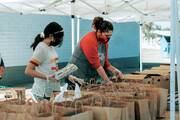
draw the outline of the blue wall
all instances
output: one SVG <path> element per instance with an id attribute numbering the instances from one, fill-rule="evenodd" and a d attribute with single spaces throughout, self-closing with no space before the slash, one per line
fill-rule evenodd
<path id="1" fill-rule="evenodd" d="M 114 23 L 114 29 L 112 37 L 110 40 L 109 45 L 109 56 L 111 64 L 118 68 L 124 72 L 130 72 L 139 70 L 140 54 L 140 47 L 139 43 L 140 38 L 139 33 L 139 24 L 135 22 L 127 22 L 125 23 Z"/>
<path id="2" fill-rule="evenodd" d="M 25 65 L 27 64 L 32 54 L 32 49 L 28 48 L 34 40 L 34 38 L 37 34 L 42 32 L 45 26 L 51 21 L 55 21 L 62 25 L 64 29 L 65 33 L 63 45 L 59 48 L 57 48 L 58 53 L 61 63 L 65 64 L 70 59 L 71 55 L 71 18 L 66 16 L 44 15 L 28 15 L 10 14 L 6 14 L 0 13 L 0 37 L 1 35 L 0 43 L 0 51 L 5 63 L 6 69 L 6 73 L 4 77 L 0 82 L 0 85 L 12 85 L 16 84 L 32 82 L 32 78 L 25 75 L 24 74 Z M 133 21 L 129 23 L 114 23 L 114 32 L 109 44 L 109 56 L 112 64 L 119 68 L 124 68 L 128 67 L 137 68 L 139 65 L 139 25 Z M 92 30 L 91 25 L 91 20 L 80 19 L 80 39 L 88 32 Z M 76 26 L 77 20 L 75 20 L 75 46 L 76 44 Z"/>
<path id="3" fill-rule="evenodd" d="M 92 21 L 91 20 L 81 19 L 80 20 L 80 39 L 86 34 L 91 31 L 92 31 L 91 25 L 92 27 Z"/>
<path id="4" fill-rule="evenodd" d="M 139 56 L 140 47 L 139 44 L 140 44 L 139 41 L 140 37 L 139 36 L 139 25 L 137 23 L 133 22 L 129 22 L 125 23 L 115 23 L 113 24 L 114 28 L 114 30 L 111 40 L 110 38 L 109 47 L 109 58 L 122 58 L 131 57 L 135 57 Z"/>
<path id="5" fill-rule="evenodd" d="M 4 60 L 5 64 L 7 67 L 16 66 L 21 66 L 26 65 L 32 54 L 32 49 L 28 48 L 34 40 L 35 36 L 39 33 L 41 33 L 46 25 L 50 22 L 55 21 L 62 25 L 64 29 L 65 33 L 64 42 L 61 48 L 57 48 L 60 59 L 61 62 L 68 61 L 71 54 L 71 21 L 70 17 L 62 16 L 38 15 L 28 15 L 8 14 L 0 14 L 0 37 L 1 35 L 0 44 L 0 51 Z"/>

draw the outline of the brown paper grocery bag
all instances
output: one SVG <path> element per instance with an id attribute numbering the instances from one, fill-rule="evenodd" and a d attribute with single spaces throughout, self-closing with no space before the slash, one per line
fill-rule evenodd
<path id="1" fill-rule="evenodd" d="M 101 107 L 89 106 L 85 106 L 86 109 L 94 111 L 93 112 L 93 117 L 94 119 L 92 120 L 121 120 L 122 116 L 122 113 L 124 113 L 126 112 L 122 110 L 122 108 L 105 107 Z M 126 115 L 125 116 L 126 118 Z"/>
<path id="2" fill-rule="evenodd" d="M 61 120 L 93 120 L 93 115 L 92 111 L 85 111 L 83 112 L 77 113 L 70 115 L 66 115 L 61 117 Z"/>
<path id="3" fill-rule="evenodd" d="M 151 120 L 151 116 L 149 111 L 148 100 L 146 99 L 140 99 L 138 100 L 139 99 L 135 100 L 135 114 L 136 120 Z"/>
<path id="4" fill-rule="evenodd" d="M 53 106 L 53 110 L 55 114 L 56 112 L 55 119 L 56 120 L 93 120 L 93 115 L 92 111 L 90 111 L 86 109 L 85 110 L 81 101 L 74 101 L 72 102 L 67 102 L 64 104 L 56 104 Z"/>
<path id="5" fill-rule="evenodd" d="M 157 93 L 151 92 L 147 93 L 148 96 L 147 97 L 149 100 L 149 109 L 151 116 L 151 120 L 156 120 L 157 112 L 157 106 L 158 108 L 157 103 L 157 99 L 158 101 L 157 96 L 158 98 Z"/>
<path id="6" fill-rule="evenodd" d="M 12 113 L 4 112 L 0 112 L 0 120 L 29 120 L 27 119 L 26 119 L 26 115 L 23 113 L 19 114 L 21 113 Z"/>
<path id="7" fill-rule="evenodd" d="M 13 102 L 13 104 L 5 102 L 1 103 L 3 102 L 0 102 L 0 111 L 9 112 L 21 113 L 26 112 L 29 107 L 30 106 L 25 105 L 27 104 L 20 105 L 14 104 Z"/>
<path id="8" fill-rule="evenodd" d="M 0 120 L 55 120 L 54 116 L 42 117 L 36 117 L 31 115 L 27 113 L 14 113 L 0 112 Z"/>
<path id="9" fill-rule="evenodd" d="M 157 116 L 155 117 L 164 117 L 165 115 L 165 113 L 167 109 L 167 103 L 168 89 L 160 88 L 150 88 L 152 89 L 147 88 L 146 91 L 149 93 L 153 92 L 152 93 L 157 95 Z"/>
<path id="10" fill-rule="evenodd" d="M 157 106 L 157 110 L 158 114 L 157 112 L 158 116 L 156 117 L 165 117 L 165 113 L 167 109 L 167 103 L 168 89 L 160 88 L 156 88 L 158 94 L 158 98 L 157 101 L 158 99 L 157 104 L 158 102 Z"/>
<path id="11" fill-rule="evenodd" d="M 29 107 L 30 106 L 27 112 L 29 112 L 32 116 L 39 117 L 44 117 L 51 116 L 52 112 L 52 110 L 50 102 L 49 102 L 45 100 L 42 101 L 38 102 L 40 103 L 33 103 L 35 102 L 31 103 L 30 103 Z"/>

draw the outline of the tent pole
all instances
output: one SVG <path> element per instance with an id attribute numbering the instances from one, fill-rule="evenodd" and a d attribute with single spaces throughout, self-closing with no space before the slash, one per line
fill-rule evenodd
<path id="1" fill-rule="evenodd" d="M 72 40 L 72 54 L 74 51 L 74 15 L 72 15 L 71 18 L 71 31 L 72 33 L 71 32 Z"/>
<path id="2" fill-rule="evenodd" d="M 78 44 L 80 37 L 80 17 L 77 17 L 77 44 Z"/>
<path id="3" fill-rule="evenodd" d="M 75 0 L 71 0 L 71 30 L 72 34 L 71 32 L 72 40 L 72 55 L 74 51 L 74 38 L 75 40 L 74 35 L 75 29 L 74 31 L 75 25 L 75 17 L 74 13 L 75 11 L 74 10 Z"/>
<path id="4" fill-rule="evenodd" d="M 176 56 L 177 60 L 176 58 L 177 64 L 177 79 L 178 83 L 177 81 L 178 85 L 178 100 L 180 104 L 180 94 L 179 95 L 180 91 L 180 21 L 178 25 L 177 23 L 177 28 L 178 26 L 177 30 L 178 28 L 178 32 L 176 36 Z M 180 110 L 179 112 L 179 120 L 180 118 Z M 180 105 L 179 106 L 179 111 L 180 109 Z"/>
<path id="5" fill-rule="evenodd" d="M 140 41 L 139 46 L 140 44 L 140 71 L 141 73 L 143 69 L 142 60 L 142 25 L 143 25 L 141 21 L 140 22 L 139 27 L 139 31 Z"/>
<path id="6" fill-rule="evenodd" d="M 170 66 L 170 120 L 175 120 L 175 57 L 176 49 L 175 47 L 177 31 L 177 0 L 171 0 L 171 51 Z"/>

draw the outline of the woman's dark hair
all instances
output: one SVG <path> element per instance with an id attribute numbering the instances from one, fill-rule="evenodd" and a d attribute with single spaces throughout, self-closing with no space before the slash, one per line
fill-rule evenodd
<path id="1" fill-rule="evenodd" d="M 102 23 L 100 28 L 98 29 L 102 32 L 114 31 L 113 30 L 113 24 L 111 22 L 104 20 L 106 21 L 102 21 L 104 22 Z"/>
<path id="2" fill-rule="evenodd" d="M 103 18 L 98 16 L 96 17 L 94 17 L 92 24 L 93 30 L 94 28 L 97 32 L 97 30 L 99 27 L 99 25 L 101 25 L 103 21 Z"/>
<path id="3" fill-rule="evenodd" d="M 57 39 L 58 41 L 59 42 L 55 44 L 60 45 L 61 45 L 63 41 L 64 32 L 62 26 L 61 28 L 61 24 L 60 26 L 59 24 L 55 22 L 52 22 L 48 24 L 45 28 L 42 35 L 40 34 L 39 34 L 36 36 L 34 41 L 30 47 L 33 48 L 34 51 L 36 47 L 39 43 L 39 42 L 44 41 L 42 40 L 49 37 L 49 35 L 53 35 L 53 36 L 56 42 Z M 54 44 L 53 46 L 55 46 Z"/>
<path id="4" fill-rule="evenodd" d="M 94 28 L 96 31 L 101 30 L 99 31 L 104 32 L 113 31 L 113 26 L 111 22 L 105 20 L 104 21 L 102 17 L 95 17 L 93 20 L 92 24 Z"/>

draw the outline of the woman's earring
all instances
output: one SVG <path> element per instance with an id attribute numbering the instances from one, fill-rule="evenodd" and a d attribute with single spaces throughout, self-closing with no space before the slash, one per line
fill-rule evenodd
<path id="1" fill-rule="evenodd" d="M 56 41 L 54 39 L 54 37 L 51 33 L 50 36 L 48 37 L 50 37 L 52 42 Z"/>
<path id="2" fill-rule="evenodd" d="M 52 38 L 52 42 L 54 42 L 55 41 L 53 36 Z"/>

